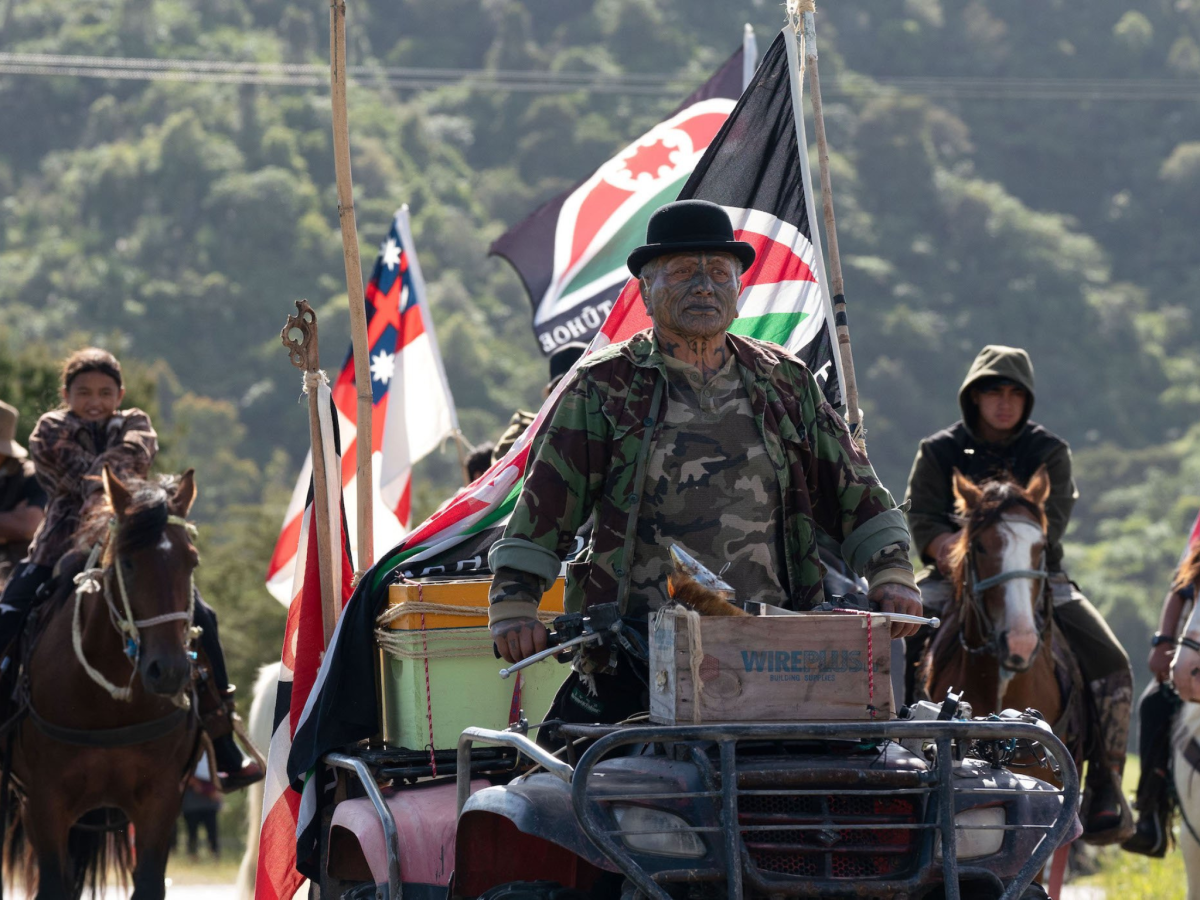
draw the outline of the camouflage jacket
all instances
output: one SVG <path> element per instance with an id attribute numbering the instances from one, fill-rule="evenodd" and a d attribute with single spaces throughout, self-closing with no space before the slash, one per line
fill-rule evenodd
<path id="1" fill-rule="evenodd" d="M 102 489 L 99 477 L 105 464 L 119 478 L 145 478 L 158 449 L 157 437 L 148 416 L 138 408 L 119 411 L 104 423 L 88 423 L 67 410 L 55 410 L 42 415 L 29 440 L 30 455 L 35 465 L 37 478 L 49 497 L 45 518 L 30 547 L 30 561 L 51 568 L 70 549 L 81 514 L 89 498 Z"/>
<path id="2" fill-rule="evenodd" d="M 643 331 L 626 342 L 609 346 L 584 360 L 533 443 L 522 491 L 504 534 L 488 555 L 493 573 L 505 569 L 534 575 L 544 589 L 556 576 L 581 524 L 593 519 L 591 544 L 568 568 L 566 602 L 569 610 L 614 599 L 625 605 L 629 590 L 630 566 L 647 462 L 664 410 L 666 368 L 651 331 Z M 816 529 L 821 528 L 840 543 L 847 562 L 861 574 L 874 554 L 892 544 L 908 544 L 907 526 L 894 501 L 803 363 L 775 345 L 729 334 L 730 342 L 782 494 L 785 568 L 781 580 L 793 608 L 808 609 L 822 600 L 822 567 L 818 559 Z M 536 600 L 499 589 L 504 578 L 498 574 L 492 590 L 492 621 L 532 613 Z"/>

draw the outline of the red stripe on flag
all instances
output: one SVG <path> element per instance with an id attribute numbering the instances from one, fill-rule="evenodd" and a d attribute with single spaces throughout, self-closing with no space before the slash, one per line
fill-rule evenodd
<path id="1" fill-rule="evenodd" d="M 808 265 L 790 247 L 767 236 L 754 232 L 738 230 L 734 232 L 736 239 L 750 243 L 754 247 L 756 254 L 755 261 L 743 276 L 743 288 L 751 285 L 772 284 L 791 281 L 815 282 L 816 278 Z"/>
<path id="2" fill-rule="evenodd" d="M 688 134 L 691 139 L 694 151 L 698 152 L 706 149 L 728 118 L 728 113 L 722 112 L 715 112 L 695 116 L 679 123 L 675 128 Z"/>
<path id="3" fill-rule="evenodd" d="M 578 261 L 590 245 L 598 232 L 625 200 L 632 196 L 633 192 L 614 186 L 602 178 L 582 201 L 576 218 L 570 258 L 564 271 L 570 270 Z"/>
<path id="4" fill-rule="evenodd" d="M 420 305 L 414 304 L 402 314 L 396 348 L 397 354 L 418 338 L 425 334 L 425 324 Z"/>
<path id="5" fill-rule="evenodd" d="M 302 528 L 303 513 L 300 513 L 285 525 L 278 539 L 269 564 L 267 578 L 268 582 L 287 564 L 294 560 Z"/>
<path id="6" fill-rule="evenodd" d="M 295 833 L 301 799 L 300 795 L 287 787 L 263 821 L 261 835 L 255 887 L 255 900 L 290 900 L 302 886 L 305 880 L 295 869 L 296 843 Z"/>
<path id="7" fill-rule="evenodd" d="M 407 528 L 411 519 L 411 492 L 412 480 L 411 469 L 409 473 L 405 478 L 405 482 L 398 502 L 394 511 L 397 518 L 404 527 Z"/>

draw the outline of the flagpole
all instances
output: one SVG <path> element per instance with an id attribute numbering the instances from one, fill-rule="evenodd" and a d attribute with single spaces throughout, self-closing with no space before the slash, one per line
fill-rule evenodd
<path id="1" fill-rule="evenodd" d="M 802 13 L 805 56 L 810 85 L 810 101 L 813 113 L 822 191 L 822 202 L 826 235 L 829 251 L 829 273 L 835 325 L 838 339 L 847 408 L 847 421 L 852 433 L 860 440 L 863 434 L 859 398 L 848 326 L 843 274 L 841 264 L 834 211 L 827 142 L 819 80 L 817 44 L 815 34 L 815 6 L 813 0 L 801 0 L 795 5 Z"/>
<path id="2" fill-rule="evenodd" d="M 289 315 L 281 334 L 282 344 L 288 349 L 291 363 L 304 372 L 304 390 L 308 397 L 313 484 L 313 498 L 314 520 L 309 526 L 317 529 L 318 565 L 325 647 L 330 643 L 337 620 L 338 606 L 334 586 L 328 485 L 325 448 L 320 425 L 320 406 L 319 387 L 325 376 L 319 364 L 317 322 L 315 313 L 306 300 L 296 301 L 297 315 Z"/>
<path id="3" fill-rule="evenodd" d="M 829 289 L 829 280 L 826 273 L 820 228 L 814 217 L 816 206 L 809 158 L 805 123 L 802 106 L 803 88 L 801 77 L 802 65 L 800 61 L 795 32 L 789 25 L 783 31 L 787 53 L 793 112 L 809 236 L 814 251 L 818 289 L 824 309 L 831 348 L 836 341 L 833 307 Z M 839 385 L 845 388 L 842 353 L 832 353 L 832 360 Z M 841 401 L 845 403 L 844 393 Z"/>
<path id="4" fill-rule="evenodd" d="M 339 219 L 342 238 L 350 316 L 357 403 L 356 423 L 357 513 L 357 563 L 355 581 L 373 564 L 373 474 L 372 461 L 373 439 L 372 416 L 373 404 L 364 292 L 354 209 L 346 96 L 346 67 L 345 0 L 330 0 L 330 35 L 332 126 Z"/>
<path id="5" fill-rule="evenodd" d="M 743 34 L 743 69 L 742 88 L 743 92 L 748 88 L 756 70 L 758 62 L 756 35 L 751 24 L 745 23 Z"/>
<path id="6" fill-rule="evenodd" d="M 452 433 L 456 446 L 461 470 L 465 487 L 471 483 L 467 461 L 467 456 L 468 452 L 473 452 L 475 448 L 467 444 L 465 437 L 457 426 Z"/>

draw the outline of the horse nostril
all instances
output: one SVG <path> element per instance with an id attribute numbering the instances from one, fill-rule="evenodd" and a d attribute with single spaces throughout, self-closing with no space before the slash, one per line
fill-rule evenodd
<path id="1" fill-rule="evenodd" d="M 156 681 L 160 679 L 162 673 L 160 663 L 156 660 L 149 662 L 146 671 L 146 676 L 151 681 Z"/>

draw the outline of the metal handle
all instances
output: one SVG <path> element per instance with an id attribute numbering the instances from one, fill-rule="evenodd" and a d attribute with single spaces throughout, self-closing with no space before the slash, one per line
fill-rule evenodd
<path id="1" fill-rule="evenodd" d="M 554 655 L 567 648 L 600 640 L 605 636 L 601 633 L 588 633 L 538 652 L 519 661 L 499 671 L 500 677 L 506 679 L 515 673 L 528 666 Z"/>
<path id="2" fill-rule="evenodd" d="M 574 772 L 574 767 L 556 757 L 524 735 L 515 732 L 494 730 L 477 727 L 469 727 L 462 732 L 458 741 L 456 783 L 457 812 L 460 816 L 469 795 L 471 775 L 470 766 L 470 753 L 473 742 L 478 742 L 513 747 L 551 773 L 570 785 Z"/>

